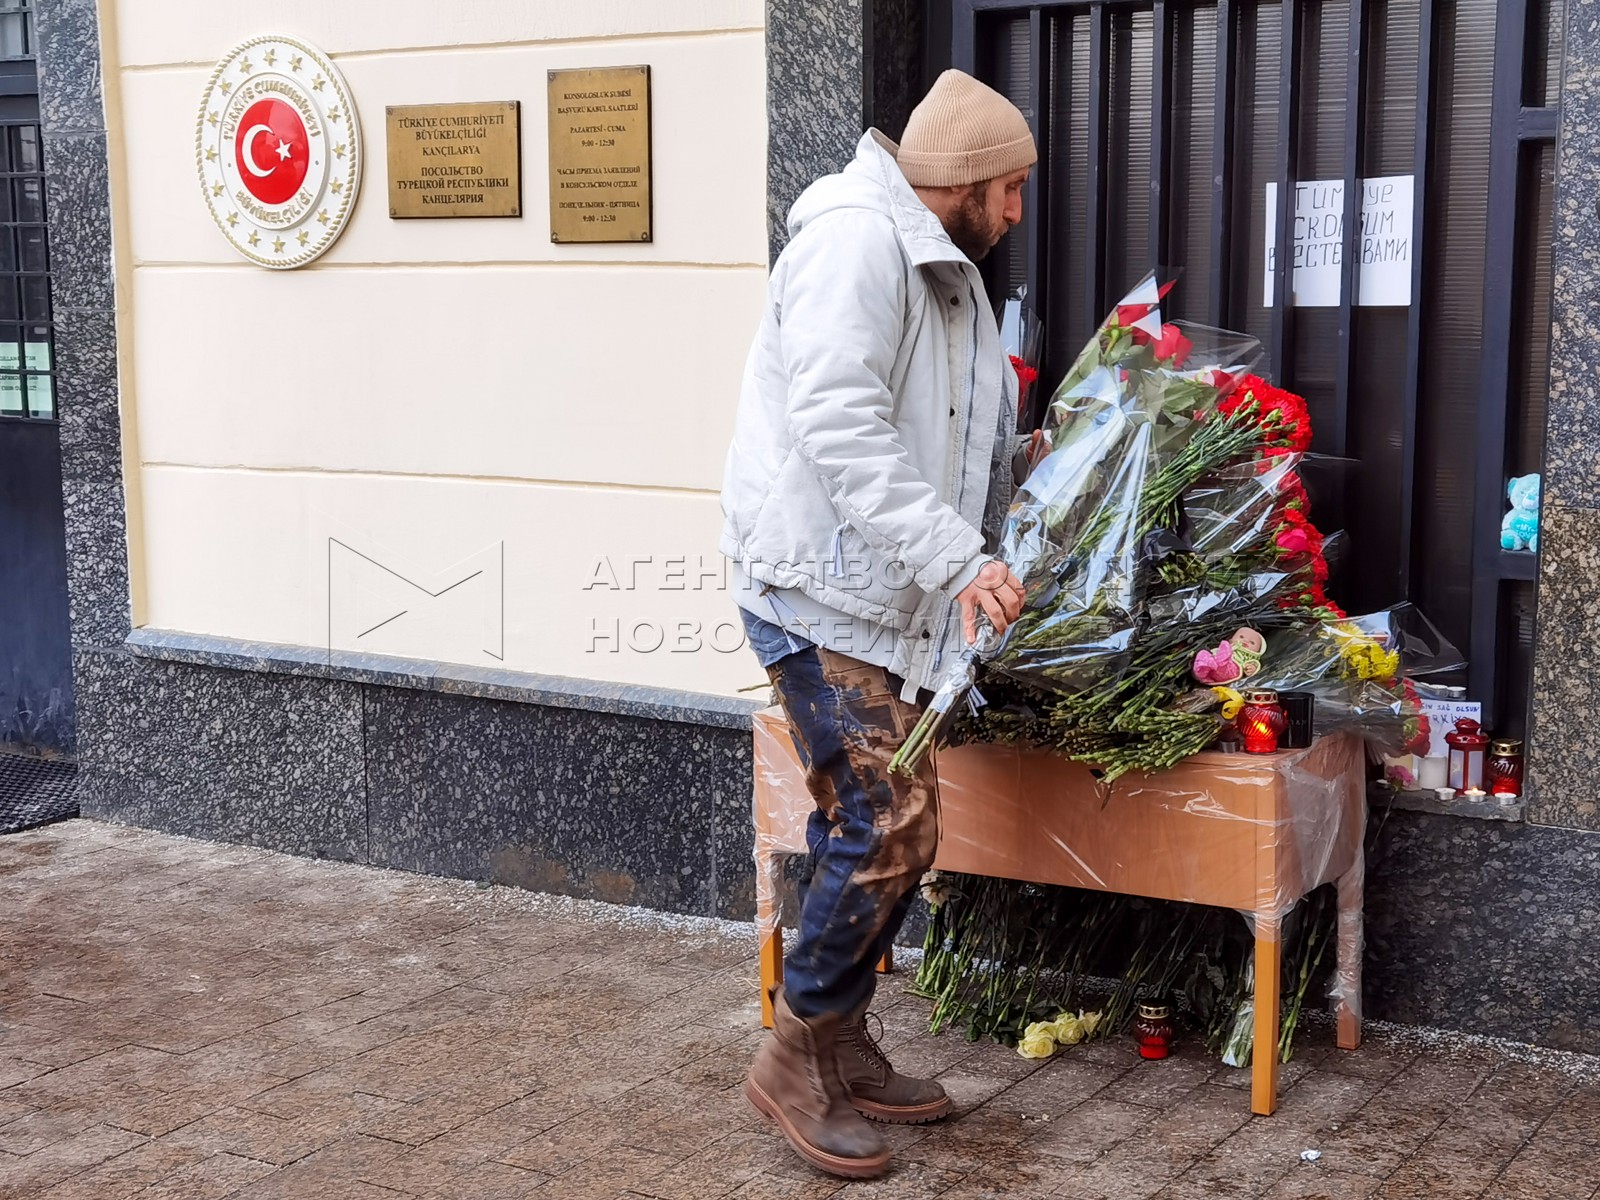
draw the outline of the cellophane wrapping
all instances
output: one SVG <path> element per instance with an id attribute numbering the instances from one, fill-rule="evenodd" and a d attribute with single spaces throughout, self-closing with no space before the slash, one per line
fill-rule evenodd
<path id="1" fill-rule="evenodd" d="M 1359 1017 L 1362 846 L 1366 825 L 1364 749 L 1359 735 L 1346 731 L 1322 738 L 1309 748 L 1259 756 L 1205 752 L 1157 774 L 1130 773 L 1108 789 L 1089 768 L 1054 753 L 1020 745 L 970 744 L 943 748 L 936 754 L 941 833 L 935 867 L 939 878 L 988 877 L 1234 909 L 1256 930 L 1277 938 L 1286 927 L 1297 903 L 1322 884 L 1337 884 L 1340 894 L 1336 947 L 1324 949 L 1333 965 L 1331 996 Z M 805 770 L 780 708 L 755 714 L 754 737 L 757 921 L 762 936 L 771 935 L 782 922 L 783 862 L 807 852 L 807 824 L 815 808 Z M 1075 932 L 1065 920 L 1008 923 L 989 913 L 982 936 L 994 941 L 973 948 L 969 977 L 983 979 L 983 961 L 1033 964 L 1024 989 L 997 1002 L 1012 1005 L 1014 1026 L 1072 1002 Z M 932 881 L 923 893 L 935 906 L 952 901 Z"/>

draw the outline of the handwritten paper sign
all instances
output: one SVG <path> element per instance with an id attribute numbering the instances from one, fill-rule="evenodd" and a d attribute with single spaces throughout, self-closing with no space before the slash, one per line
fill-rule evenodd
<path id="1" fill-rule="evenodd" d="M 1414 176 L 1373 177 L 1362 181 L 1361 226 L 1355 303 L 1360 306 L 1410 306 L 1411 291 Z M 1338 307 L 1341 299 L 1341 279 L 1344 248 L 1344 184 L 1342 180 L 1297 182 L 1293 220 L 1292 297 L 1296 307 Z M 1273 307 L 1278 203 L 1276 182 L 1266 185 L 1266 211 L 1264 305 Z"/>
<path id="2" fill-rule="evenodd" d="M 1421 702 L 1422 712 L 1428 719 L 1430 730 L 1430 742 L 1429 757 L 1447 757 L 1449 747 L 1444 739 L 1447 734 L 1453 732 L 1458 719 L 1466 718 L 1482 722 L 1482 703 L 1476 702 L 1424 698 Z"/>

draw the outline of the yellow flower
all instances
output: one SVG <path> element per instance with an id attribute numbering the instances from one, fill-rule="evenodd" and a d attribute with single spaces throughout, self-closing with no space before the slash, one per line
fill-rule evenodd
<path id="1" fill-rule="evenodd" d="M 1095 1033 L 1103 1020 L 1103 1012 L 1098 1011 L 1091 1013 L 1079 1011 L 1079 1023 L 1085 1038 L 1091 1038 Z"/>
<path id="2" fill-rule="evenodd" d="M 1211 691 L 1224 702 L 1221 709 L 1221 715 L 1224 720 L 1231 721 L 1236 718 L 1244 705 L 1243 695 L 1231 687 L 1221 686 L 1214 686 Z"/>
<path id="3" fill-rule="evenodd" d="M 1053 1024 L 1048 1022 L 1035 1022 L 1028 1027 L 1017 1048 L 1019 1055 L 1029 1059 L 1042 1059 L 1050 1057 L 1055 1052 L 1056 1042 L 1053 1036 Z"/>
<path id="4" fill-rule="evenodd" d="M 1078 1018 L 1070 1013 L 1063 1013 L 1050 1023 L 1051 1032 L 1056 1042 L 1063 1046 L 1076 1044 L 1084 1039 L 1084 1031 Z"/>

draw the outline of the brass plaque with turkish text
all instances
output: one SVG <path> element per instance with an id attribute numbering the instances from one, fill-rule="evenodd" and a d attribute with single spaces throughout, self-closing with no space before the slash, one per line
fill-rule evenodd
<path id="1" fill-rule="evenodd" d="M 386 110 L 389 211 L 391 218 L 516 217 L 521 215 L 520 107 L 517 101 L 390 106 Z"/>
<path id="2" fill-rule="evenodd" d="M 551 238 L 555 243 L 651 242 L 651 164 L 650 67 L 632 67 L 556 70 L 549 71 L 548 94 Z"/>

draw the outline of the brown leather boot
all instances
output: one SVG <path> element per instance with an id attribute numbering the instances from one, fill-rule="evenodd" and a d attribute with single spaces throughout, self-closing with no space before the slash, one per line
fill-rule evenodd
<path id="1" fill-rule="evenodd" d="M 951 1111 L 952 1102 L 939 1083 L 902 1075 L 895 1070 L 867 1028 L 867 1012 L 863 1010 L 840 1025 L 838 1036 L 838 1058 L 841 1072 L 855 1110 L 871 1120 L 894 1124 L 924 1124 L 943 1118 Z"/>
<path id="2" fill-rule="evenodd" d="M 794 1149 L 813 1166 L 845 1178 L 870 1178 L 882 1174 L 889 1164 L 890 1151 L 880 1134 L 856 1113 L 841 1077 L 838 1062 L 839 1029 L 844 1018 L 833 1013 L 803 1020 L 790 1010 L 780 990 L 774 997 L 774 1030 L 759 1052 L 745 1084 L 745 1094 L 755 1108 L 777 1124 Z"/>

